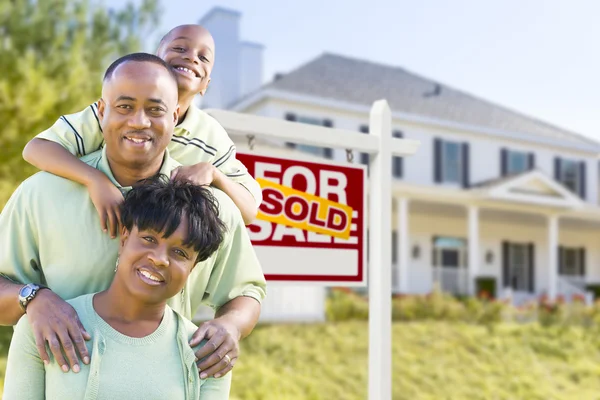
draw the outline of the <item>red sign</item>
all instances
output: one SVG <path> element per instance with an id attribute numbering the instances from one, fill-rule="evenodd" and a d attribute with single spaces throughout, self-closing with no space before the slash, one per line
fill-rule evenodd
<path id="1" fill-rule="evenodd" d="M 318 163 L 263 156 L 254 154 L 237 154 L 238 158 L 261 185 L 264 197 L 256 221 L 247 227 L 249 234 L 263 268 L 266 278 L 271 281 L 305 282 L 355 286 L 365 283 L 365 179 L 366 171 L 363 165 L 348 166 L 331 163 Z"/>

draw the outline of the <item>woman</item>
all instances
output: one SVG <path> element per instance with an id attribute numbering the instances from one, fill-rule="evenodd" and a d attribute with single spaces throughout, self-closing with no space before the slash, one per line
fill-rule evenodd
<path id="1" fill-rule="evenodd" d="M 91 333 L 92 339 L 86 343 L 92 360 L 89 365 L 81 363 L 80 372 L 63 372 L 53 358 L 47 366 L 41 361 L 27 317 L 22 317 L 15 329 L 9 351 L 5 380 L 4 399 L 99 399 L 198 399 L 207 400 L 228 399 L 231 374 L 218 378 L 200 379 L 194 353 L 188 342 L 197 327 L 167 306 L 166 301 L 185 289 L 186 280 L 197 262 L 205 260 L 219 247 L 223 237 L 224 226 L 219 219 L 216 201 L 209 189 L 177 181 L 173 182 L 164 176 L 142 182 L 126 195 L 122 208 L 122 224 L 119 255 L 115 268 L 115 276 L 109 288 L 102 292 L 82 296 L 69 301 L 77 312 L 86 330 Z"/>

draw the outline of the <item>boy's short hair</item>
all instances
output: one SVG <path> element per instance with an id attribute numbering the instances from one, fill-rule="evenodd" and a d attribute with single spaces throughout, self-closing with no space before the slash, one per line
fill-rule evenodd
<path id="1" fill-rule="evenodd" d="M 117 67 L 122 64 L 129 62 L 147 62 L 157 64 L 165 68 L 169 73 L 177 85 L 177 76 L 174 70 L 164 60 L 157 56 L 149 53 L 141 52 L 137 53 L 132 53 L 121 57 L 116 60 L 109 66 L 105 72 L 104 76 L 103 81 L 109 80 L 112 76 Z"/>
<path id="2" fill-rule="evenodd" d="M 191 247 L 199 253 L 195 262 L 204 261 L 210 257 L 219 247 L 223 239 L 226 227 L 219 217 L 218 201 L 207 187 L 195 185 L 186 181 L 176 180 L 171 180 L 167 175 L 160 175 L 139 181 L 125 196 L 121 209 L 121 218 L 123 226 L 130 232 L 134 226 L 141 230 L 149 229 L 162 233 L 164 238 L 168 238 L 179 226 L 183 218 L 187 218 L 188 232 L 183 245 Z"/>

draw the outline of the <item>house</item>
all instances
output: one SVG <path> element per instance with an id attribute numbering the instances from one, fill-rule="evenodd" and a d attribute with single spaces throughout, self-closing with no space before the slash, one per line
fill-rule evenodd
<path id="1" fill-rule="evenodd" d="M 368 114 L 373 101 L 386 98 L 392 111 L 393 136 L 417 139 L 421 144 L 418 154 L 405 159 L 395 158 L 392 163 L 393 183 L 393 289 L 400 293 L 428 293 L 437 285 L 451 293 L 472 295 L 485 288 L 501 296 L 509 289 L 515 300 L 521 301 L 545 294 L 551 297 L 584 294 L 589 287 L 600 284 L 600 220 L 598 156 L 600 144 L 586 137 L 503 107 L 398 67 L 326 53 L 285 74 L 279 74 L 271 81 L 252 90 L 237 90 L 241 97 L 220 104 L 212 103 L 211 107 L 226 107 L 234 111 L 311 124 L 368 132 Z M 301 309 L 323 309 L 324 289 L 303 286 L 274 288 L 272 307 L 278 304 L 281 313 L 294 302 L 285 299 L 310 298 L 312 303 Z M 344 161 L 348 158 L 344 148 L 331 149 L 285 143 L 257 142 L 256 146 L 273 152 Z M 234 137 L 240 152 L 247 148 L 246 138 Z M 353 162 L 368 163 L 368 154 L 354 154 Z"/>

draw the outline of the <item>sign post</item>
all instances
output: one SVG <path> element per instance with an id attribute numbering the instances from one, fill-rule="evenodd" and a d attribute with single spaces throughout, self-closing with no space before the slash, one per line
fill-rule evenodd
<path id="1" fill-rule="evenodd" d="M 392 197 L 391 156 L 412 156 L 421 144 L 416 140 L 391 138 L 391 113 L 386 100 L 378 100 L 371 108 L 369 136 L 348 130 L 328 128 L 221 110 L 208 110 L 230 134 L 243 134 L 249 137 L 283 141 L 322 147 L 340 147 L 369 154 L 369 255 L 368 282 L 365 269 L 366 222 L 364 217 L 366 204 L 365 171 L 363 166 L 336 165 L 328 161 L 317 163 L 240 153 L 238 157 L 262 186 L 264 199 L 258 219 L 248 230 L 268 280 L 275 281 L 304 282 L 327 285 L 362 286 L 368 283 L 369 305 L 369 376 L 368 391 L 370 400 L 391 400 L 391 278 L 391 241 Z"/>

